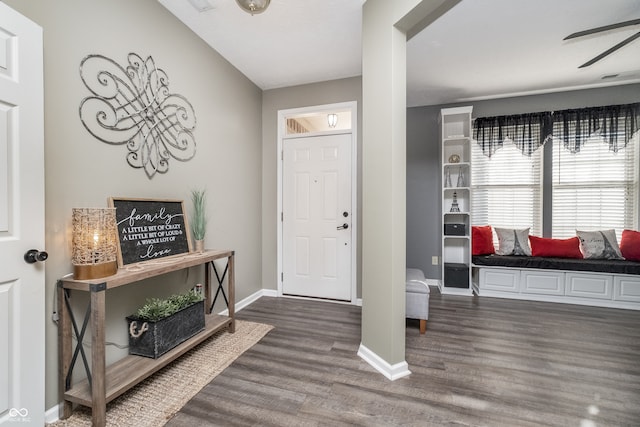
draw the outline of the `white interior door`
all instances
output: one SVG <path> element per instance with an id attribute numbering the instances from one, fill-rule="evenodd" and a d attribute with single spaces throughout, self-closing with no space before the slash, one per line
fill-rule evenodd
<path id="1" fill-rule="evenodd" d="M 283 143 L 283 273 L 282 287 L 283 294 L 315 297 L 351 301 L 351 246 L 352 242 L 351 181 L 351 134 L 342 134 L 286 139 Z"/>
<path id="2" fill-rule="evenodd" d="M 44 365 L 45 345 L 44 266 L 42 262 L 26 263 L 24 256 L 29 249 L 44 250 L 44 194 L 42 29 L 0 1 L 0 425 L 44 425 Z"/>

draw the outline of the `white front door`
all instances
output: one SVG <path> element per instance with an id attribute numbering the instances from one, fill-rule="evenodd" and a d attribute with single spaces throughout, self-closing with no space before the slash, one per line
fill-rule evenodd
<path id="1" fill-rule="evenodd" d="M 282 286 L 283 294 L 351 301 L 351 242 L 352 238 L 351 185 L 351 134 L 332 135 L 285 139 L 283 143 L 283 275 Z"/>
<path id="2" fill-rule="evenodd" d="M 44 299 L 45 291 L 44 266 L 42 262 L 26 263 L 24 257 L 29 249 L 44 250 L 44 184 L 42 28 L 0 2 L 0 425 L 44 425 L 44 412 L 45 308 Z"/>

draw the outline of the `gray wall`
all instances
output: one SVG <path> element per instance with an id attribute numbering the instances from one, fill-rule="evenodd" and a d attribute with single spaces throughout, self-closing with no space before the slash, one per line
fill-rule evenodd
<path id="1" fill-rule="evenodd" d="M 406 184 L 407 198 L 407 240 L 406 259 L 407 267 L 421 269 L 427 278 L 440 278 L 439 265 L 431 266 L 431 256 L 439 256 L 441 252 L 441 237 L 439 230 L 441 221 L 440 154 L 438 115 L 441 107 L 421 107 L 407 109 L 407 180 Z"/>
<path id="2" fill-rule="evenodd" d="M 473 105 L 472 117 L 483 117 L 596 106 L 632 103 L 640 101 L 640 84 L 633 84 L 603 88 L 489 100 L 438 106 L 409 108 L 407 115 L 407 266 L 422 269 L 426 277 L 432 279 L 440 279 L 440 266 L 431 266 L 431 256 L 441 255 L 441 189 L 439 128 L 437 118 L 441 108 L 466 105 Z M 550 212 L 544 212 L 545 217 L 550 217 Z"/>
<path id="3" fill-rule="evenodd" d="M 362 116 L 362 91 L 361 76 L 338 80 L 264 91 L 262 105 L 262 120 L 263 124 L 262 139 L 262 272 L 262 284 L 265 289 L 277 290 L 277 284 L 277 115 L 279 110 L 353 101 L 357 101 L 358 115 L 357 143 L 358 161 L 358 188 L 361 187 L 361 170 L 362 134 L 361 130 Z M 360 296 L 361 260 L 361 236 L 359 235 L 357 260 L 358 270 L 357 296 Z M 361 197 L 359 192 L 358 197 L 358 224 L 361 224 Z"/>
<path id="4" fill-rule="evenodd" d="M 46 302 L 48 320 L 52 312 L 55 280 L 71 272 L 70 223 L 71 207 L 105 207 L 109 196 L 184 199 L 190 209 L 189 195 L 192 188 L 206 188 L 209 199 L 209 223 L 206 243 L 208 248 L 227 248 L 236 250 L 237 300 L 261 290 L 261 253 L 262 93 L 257 87 L 181 23 L 155 0 L 72 1 L 6 0 L 7 4 L 44 27 L 46 226 L 46 250 L 51 254 L 46 263 Z M 125 161 L 126 147 L 108 145 L 98 141 L 85 130 L 78 117 L 79 104 L 89 93 L 79 77 L 79 62 L 89 54 L 102 54 L 122 64 L 130 52 L 153 57 L 157 66 L 168 74 L 170 91 L 184 95 L 193 105 L 197 119 L 195 134 L 197 149 L 195 158 L 187 162 L 171 161 L 168 173 L 148 179 L 142 170 L 130 168 Z M 202 279 L 201 269 L 193 269 L 135 286 L 121 287 L 107 292 L 107 340 L 125 344 L 127 336 L 124 318 L 149 297 L 160 297 L 191 286 Z M 57 389 L 57 329 L 55 323 L 46 320 L 46 407 L 51 409 L 59 400 Z M 121 357 L 127 351 L 108 346 L 108 361 Z M 71 296 L 78 311 L 84 308 L 84 297 L 75 291 Z"/>

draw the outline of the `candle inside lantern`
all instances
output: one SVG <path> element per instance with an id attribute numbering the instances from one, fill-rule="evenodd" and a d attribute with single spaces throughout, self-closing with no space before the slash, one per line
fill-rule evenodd
<path id="1" fill-rule="evenodd" d="M 100 254 L 99 247 L 99 241 L 100 236 L 98 230 L 95 230 L 93 236 L 94 245 L 93 258 L 93 263 L 95 264 L 99 263 Z"/>
<path id="2" fill-rule="evenodd" d="M 73 208 L 72 226 L 73 230 L 72 255 L 72 262 L 74 266 L 74 278 L 82 280 L 105 277 L 116 273 L 117 269 L 116 255 L 117 233 L 115 221 L 115 208 Z"/>

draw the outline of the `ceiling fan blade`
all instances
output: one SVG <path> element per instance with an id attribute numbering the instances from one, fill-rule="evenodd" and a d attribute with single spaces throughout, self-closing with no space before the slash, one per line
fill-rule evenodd
<path id="1" fill-rule="evenodd" d="M 640 37 L 640 32 L 639 32 L 631 36 L 609 49 L 585 63 L 577 68 L 583 68 L 591 65 L 600 60 L 631 42 Z"/>
<path id="2" fill-rule="evenodd" d="M 600 27 L 594 28 L 587 30 L 578 32 L 571 34 L 563 39 L 564 40 L 572 39 L 574 38 L 601 32 L 619 28 L 627 26 L 636 25 L 640 24 L 640 19 L 633 19 L 635 20 L 626 21 L 618 23 Z"/>

